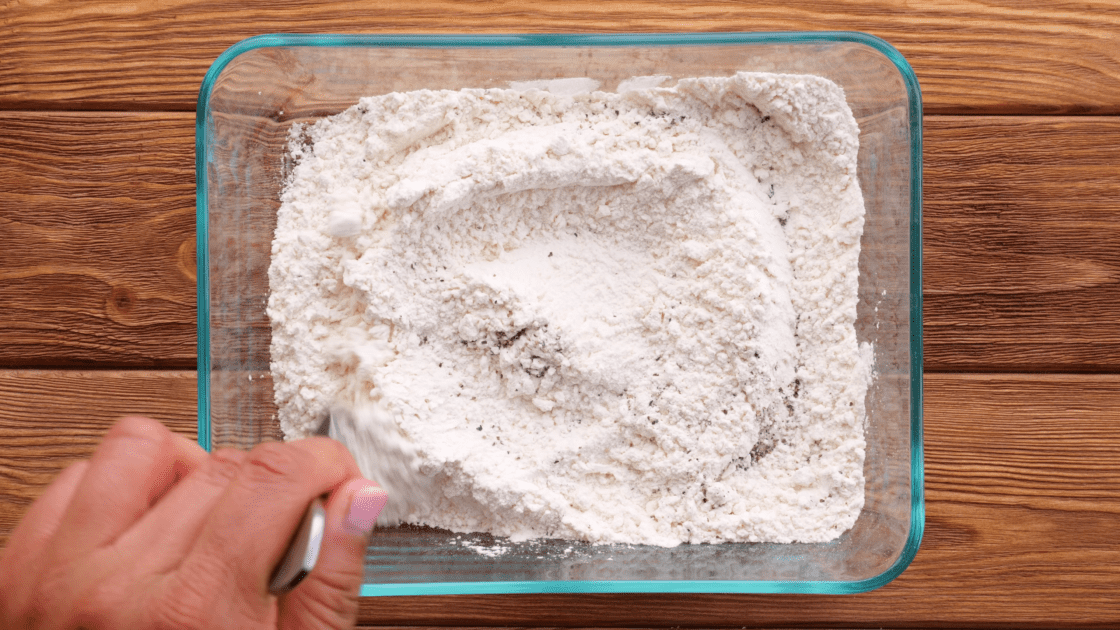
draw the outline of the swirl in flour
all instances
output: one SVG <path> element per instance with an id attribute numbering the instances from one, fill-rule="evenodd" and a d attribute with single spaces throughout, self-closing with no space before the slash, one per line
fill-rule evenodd
<path id="1" fill-rule="evenodd" d="M 812 542 L 831 540 L 852 526 L 863 505 L 864 400 L 870 377 L 870 351 L 855 336 L 859 246 L 865 212 L 855 170 L 859 130 L 838 86 L 819 77 L 743 73 L 730 77 L 632 83 L 620 93 L 536 88 L 411 92 L 366 98 L 345 112 L 293 131 L 294 169 L 282 197 L 270 271 L 273 372 L 281 426 L 289 439 L 307 435 L 339 398 L 373 411 L 369 431 L 403 445 L 404 465 L 425 479 L 425 491 L 395 498 L 387 519 L 522 538 L 544 537 L 663 545 L 734 541 Z"/>

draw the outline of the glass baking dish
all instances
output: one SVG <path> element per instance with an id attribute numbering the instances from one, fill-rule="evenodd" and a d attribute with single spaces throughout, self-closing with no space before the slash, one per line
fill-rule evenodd
<path id="1" fill-rule="evenodd" d="M 831 543 L 682 545 L 675 548 L 629 545 L 593 545 L 548 539 L 516 543 L 483 534 L 462 534 L 408 526 L 376 530 L 368 550 L 363 595 L 595 592 L 854 593 L 881 587 L 903 571 L 917 552 L 924 524 L 922 435 L 921 220 L 921 100 L 914 72 L 896 49 L 877 37 L 851 32 L 633 35 L 379 36 L 269 34 L 244 40 L 226 51 L 213 63 L 202 84 L 196 111 L 199 443 L 205 448 L 250 447 L 264 440 L 281 440 L 269 368 L 270 326 L 266 311 L 271 244 L 286 165 L 285 152 L 290 125 L 341 112 L 365 96 L 410 90 L 506 87 L 509 82 L 574 77 L 596 78 L 605 91 L 633 76 L 669 75 L 675 78 L 730 75 L 743 70 L 820 75 L 841 85 L 860 128 L 858 172 L 867 212 L 861 247 L 857 333 L 860 341 L 874 344 L 876 378 L 867 395 L 866 505 L 853 528 Z"/>

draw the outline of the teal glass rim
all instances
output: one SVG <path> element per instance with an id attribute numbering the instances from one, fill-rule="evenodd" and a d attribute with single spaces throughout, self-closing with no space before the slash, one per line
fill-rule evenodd
<path id="1" fill-rule="evenodd" d="M 859 581 L 689 580 L 518 581 L 363 584 L 361 596 L 461 595 L 466 594 L 619 593 L 855 594 L 874 590 L 892 581 L 908 567 L 918 551 L 924 530 L 923 370 L 921 205 L 922 201 L 922 104 L 919 84 L 913 69 L 900 52 L 885 40 L 867 33 L 848 31 L 804 32 L 756 32 L 632 34 L 386 35 L 301 34 L 267 34 L 247 38 L 226 49 L 213 63 L 201 83 L 196 112 L 196 206 L 198 339 L 197 354 L 198 394 L 198 442 L 206 451 L 211 451 L 210 392 L 210 320 L 209 233 L 206 168 L 210 156 L 205 131 L 210 115 L 209 100 L 218 76 L 231 61 L 243 53 L 262 48 L 297 47 L 446 48 L 563 47 L 641 47 L 704 46 L 744 44 L 823 44 L 844 42 L 862 44 L 881 53 L 895 65 L 907 90 L 910 143 L 910 253 L 909 304 L 911 492 L 910 529 L 905 546 L 892 566 L 877 576 Z"/>

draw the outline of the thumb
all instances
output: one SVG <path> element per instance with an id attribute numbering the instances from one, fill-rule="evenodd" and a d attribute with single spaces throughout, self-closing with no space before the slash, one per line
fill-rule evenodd
<path id="1" fill-rule="evenodd" d="M 357 618 L 359 593 L 364 577 L 364 562 L 370 534 L 376 519 L 388 500 L 386 492 L 374 482 L 359 478 L 348 482 L 333 493 L 326 505 L 327 520 L 320 555 L 315 567 L 301 584 L 280 601 L 280 628 L 309 628 L 319 630 L 330 630 L 354 627 Z"/>

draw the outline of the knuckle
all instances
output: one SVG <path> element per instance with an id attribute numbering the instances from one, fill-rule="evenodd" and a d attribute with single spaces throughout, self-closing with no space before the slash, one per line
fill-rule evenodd
<path id="1" fill-rule="evenodd" d="M 302 612 L 300 616 L 313 621 L 306 626 L 322 628 L 342 628 L 353 627 L 358 616 L 359 608 L 357 598 L 346 597 L 338 593 L 325 595 L 321 598 L 317 598 L 301 602 Z"/>
<path id="2" fill-rule="evenodd" d="M 227 485 L 235 479 L 248 456 L 244 451 L 232 448 L 218 449 L 210 454 L 204 469 L 208 479 L 217 485 L 222 486 Z"/>
<path id="3" fill-rule="evenodd" d="M 153 608 L 153 627 L 162 629 L 199 630 L 206 627 L 205 618 L 206 609 L 204 603 L 197 594 L 198 590 L 187 585 L 177 592 L 175 596 L 165 597 L 158 605 Z"/>
<path id="4" fill-rule="evenodd" d="M 355 622 L 359 609 L 359 589 L 364 576 L 360 567 L 356 566 L 329 572 L 321 572 L 318 576 L 313 572 L 308 581 L 307 590 L 308 610 L 318 619 L 330 622 L 328 627 L 339 627 Z"/>
<path id="5" fill-rule="evenodd" d="M 268 484 L 302 479 L 313 464 L 309 455 L 303 451 L 285 444 L 274 442 L 268 442 L 256 446 L 248 454 L 242 467 L 251 482 L 260 482 Z"/>
<path id="6" fill-rule="evenodd" d="M 132 416 L 122 418 L 114 424 L 105 437 L 103 444 L 108 445 L 114 449 L 121 449 L 134 453 L 148 453 L 158 450 L 170 435 L 170 431 L 157 422 L 146 418 Z"/>
<path id="7" fill-rule="evenodd" d="M 160 442 L 163 438 L 163 432 L 167 430 L 157 421 L 147 418 L 136 416 L 126 416 L 117 421 L 110 430 L 107 437 L 139 439 L 154 442 Z"/>
<path id="8" fill-rule="evenodd" d="M 180 630 L 198 630 L 214 628 L 260 628 L 270 615 L 271 605 L 264 596 L 247 591 L 236 568 L 225 558 L 201 553 L 193 556 L 172 575 L 160 590 L 152 611 L 153 627 Z"/>
<path id="9" fill-rule="evenodd" d="M 209 626 L 208 621 L 215 604 L 223 595 L 228 597 L 228 569 L 223 562 L 205 562 L 200 564 L 195 557 L 195 562 L 191 562 L 178 571 L 156 598 L 152 608 L 154 627 L 159 628 L 190 630 L 200 630 Z"/>
<path id="10" fill-rule="evenodd" d="M 93 581 L 84 591 L 81 591 L 73 606 L 73 612 L 76 619 L 82 624 L 95 627 L 116 625 L 110 623 L 115 612 L 123 610 L 126 598 L 122 584 L 119 580 L 111 579 Z"/>
<path id="11" fill-rule="evenodd" d="M 164 596 L 152 610 L 154 620 L 153 627 L 163 629 L 200 630 L 206 626 L 205 619 L 206 608 L 207 604 L 216 594 L 201 594 L 199 587 L 190 582 L 186 582 L 172 595 Z"/>
<path id="12" fill-rule="evenodd" d="M 351 467 L 356 470 L 357 466 L 350 452 L 341 442 L 329 438 L 319 437 L 312 437 L 301 440 L 297 443 L 302 445 L 322 461 L 341 464 L 345 467 Z"/>

